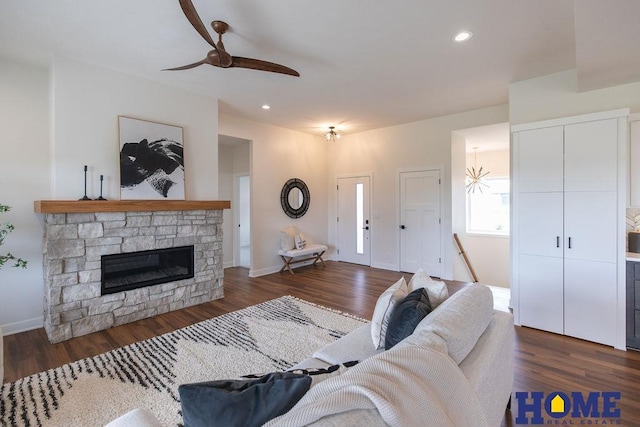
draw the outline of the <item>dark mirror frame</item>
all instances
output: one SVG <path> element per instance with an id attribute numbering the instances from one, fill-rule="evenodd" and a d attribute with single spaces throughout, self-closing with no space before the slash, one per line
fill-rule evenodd
<path id="1" fill-rule="evenodd" d="M 310 204 L 310 193 L 306 184 L 301 180 L 297 178 L 291 178 L 284 185 L 281 192 L 281 206 L 286 215 L 292 218 L 301 218 L 307 211 Z M 301 206 L 297 209 L 290 205 L 289 200 L 289 192 L 296 188 L 301 191 L 303 199 Z"/>

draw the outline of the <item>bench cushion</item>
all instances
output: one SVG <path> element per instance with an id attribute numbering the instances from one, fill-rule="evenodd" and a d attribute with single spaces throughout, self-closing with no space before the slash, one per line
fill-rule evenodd
<path id="1" fill-rule="evenodd" d="M 287 251 L 279 250 L 278 253 L 280 255 L 293 258 L 303 256 L 311 255 L 329 250 L 327 246 L 318 244 L 308 244 L 305 248 L 300 250 L 296 249 L 289 250 Z"/>

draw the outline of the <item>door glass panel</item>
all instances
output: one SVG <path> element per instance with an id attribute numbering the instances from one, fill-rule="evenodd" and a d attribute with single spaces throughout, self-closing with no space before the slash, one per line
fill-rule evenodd
<path id="1" fill-rule="evenodd" d="M 357 241 L 356 250 L 357 254 L 364 254 L 364 183 L 356 183 L 356 233 Z"/>

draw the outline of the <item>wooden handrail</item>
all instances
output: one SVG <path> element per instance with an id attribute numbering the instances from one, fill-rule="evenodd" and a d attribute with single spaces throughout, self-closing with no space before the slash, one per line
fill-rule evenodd
<path id="1" fill-rule="evenodd" d="M 458 247 L 459 253 L 459 255 L 462 255 L 466 265 L 468 268 L 471 274 L 473 279 L 473 283 L 478 283 L 478 278 L 463 247 L 463 246 L 458 237 L 457 233 L 454 233 L 453 236 L 456 243 Z"/>

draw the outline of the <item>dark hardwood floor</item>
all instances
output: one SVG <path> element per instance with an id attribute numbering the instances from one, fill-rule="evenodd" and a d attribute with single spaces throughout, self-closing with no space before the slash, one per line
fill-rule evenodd
<path id="1" fill-rule="evenodd" d="M 169 313 L 56 344 L 49 344 L 44 330 L 40 329 L 4 337 L 5 371 L 5 383 L 31 374 L 177 329 L 200 321 L 284 295 L 291 295 L 319 304 L 370 319 L 377 299 L 381 292 L 403 275 L 400 273 L 335 262 L 327 262 L 327 268 L 302 267 L 295 270 L 295 275 L 278 273 L 258 278 L 249 278 L 247 269 L 231 268 L 224 271 L 225 298 L 197 306 Z M 609 347 L 522 327 L 516 327 L 515 374 L 514 391 L 561 391 L 565 392 L 620 391 L 622 396 L 618 407 L 621 411 L 621 425 L 640 426 L 640 353 L 619 351 Z M 513 426 L 515 414 L 508 412 L 502 426 Z M 574 420 L 575 424 L 580 425 L 580 420 Z"/>

